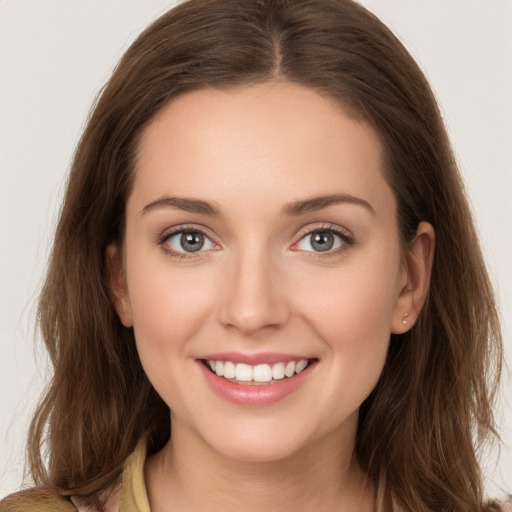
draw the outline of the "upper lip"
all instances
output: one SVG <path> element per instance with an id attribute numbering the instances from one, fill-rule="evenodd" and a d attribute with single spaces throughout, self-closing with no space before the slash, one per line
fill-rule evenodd
<path id="1" fill-rule="evenodd" d="M 235 363 L 243 363 L 253 366 L 259 364 L 272 364 L 282 362 L 284 363 L 292 361 L 308 360 L 312 358 L 305 355 L 301 355 L 273 352 L 251 353 L 230 351 L 232 352 L 223 352 L 211 353 L 199 358 L 199 359 L 203 360 L 228 361 Z"/>

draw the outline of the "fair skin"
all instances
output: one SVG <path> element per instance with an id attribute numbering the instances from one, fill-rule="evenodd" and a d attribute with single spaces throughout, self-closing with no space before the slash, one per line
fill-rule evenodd
<path id="1" fill-rule="evenodd" d="M 414 243 L 405 249 L 399 245 L 395 198 L 383 175 L 381 144 L 371 126 L 349 116 L 341 107 L 310 89 L 282 81 L 227 90 L 206 89 L 184 94 L 164 108 L 145 130 L 138 153 L 134 185 L 126 206 L 126 229 L 123 247 L 109 246 L 108 253 L 113 269 L 111 292 L 122 323 L 133 328 L 141 361 L 152 384 L 171 410 L 172 438 L 162 451 L 147 460 L 145 476 L 151 511 L 239 511 L 374 510 L 375 488 L 352 459 L 359 407 L 377 383 L 384 364 L 390 333 L 402 333 L 413 325 L 426 297 L 435 238 L 431 225 L 421 222 Z M 209 369 L 207 360 L 247 364 L 278 373 L 260 381 L 219 376 Z M 278 375 L 288 362 L 309 364 L 291 377 Z"/>

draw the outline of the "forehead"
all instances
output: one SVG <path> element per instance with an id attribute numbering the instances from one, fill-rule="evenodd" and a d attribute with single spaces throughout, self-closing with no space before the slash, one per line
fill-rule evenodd
<path id="1" fill-rule="evenodd" d="M 139 147 L 133 195 L 146 202 L 162 194 L 199 196 L 216 201 L 228 201 L 241 194 L 246 194 L 248 203 L 265 196 L 268 203 L 291 200 L 306 195 L 334 193 L 364 194 L 364 199 L 374 203 L 392 200 L 392 194 L 384 179 L 382 168 L 382 148 L 378 135 L 367 123 L 349 116 L 340 104 L 306 87 L 286 82 L 275 82 L 230 89 L 201 89 L 178 97 L 161 110 L 144 131 Z"/>

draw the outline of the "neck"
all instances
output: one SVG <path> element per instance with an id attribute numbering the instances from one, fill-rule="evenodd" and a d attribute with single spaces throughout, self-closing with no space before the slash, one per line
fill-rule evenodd
<path id="1" fill-rule="evenodd" d="M 373 511 L 375 500 L 373 483 L 368 480 L 362 470 L 352 461 L 353 445 L 344 447 L 338 444 L 334 446 L 332 436 L 321 439 L 299 453 L 281 460 L 265 461 L 246 461 L 227 458 L 212 449 L 201 440 L 186 430 L 178 427 L 173 429 L 172 439 L 160 452 L 149 459 L 146 466 L 146 483 L 152 512 L 165 512 L 172 509 L 180 512 L 221 510 L 225 512 L 244 511 L 278 510 L 282 512 L 308 510 L 337 511 Z"/>

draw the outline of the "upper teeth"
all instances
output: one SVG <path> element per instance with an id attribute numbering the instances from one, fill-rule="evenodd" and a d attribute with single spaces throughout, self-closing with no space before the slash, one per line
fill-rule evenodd
<path id="1" fill-rule="evenodd" d="M 274 379 L 275 380 L 283 379 L 285 376 L 290 377 L 303 371 L 308 364 L 308 360 L 304 359 L 296 362 L 292 361 L 286 363 L 282 362 L 276 363 L 272 365 L 266 364 L 260 364 L 253 366 L 247 364 L 241 363 L 236 364 L 230 361 L 222 361 L 208 360 L 208 365 L 218 376 L 222 376 L 228 379 L 234 379 L 238 381 L 251 382 L 249 381 L 260 382 L 269 382 Z"/>

